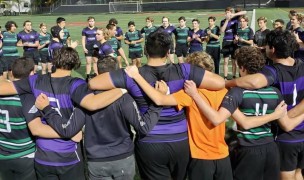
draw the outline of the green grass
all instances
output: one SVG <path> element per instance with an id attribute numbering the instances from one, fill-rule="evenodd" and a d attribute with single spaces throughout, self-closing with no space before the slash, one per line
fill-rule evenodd
<path id="1" fill-rule="evenodd" d="M 160 25 L 162 16 L 166 16 L 170 18 L 170 23 L 178 25 L 178 21 L 177 19 L 181 16 L 185 16 L 187 20 L 187 26 L 191 27 L 191 21 L 193 18 L 197 18 L 201 21 L 200 26 L 202 28 L 208 27 L 207 17 L 211 16 L 215 16 L 217 19 L 217 26 L 223 18 L 223 10 L 203 10 L 201 11 L 183 11 L 161 12 L 157 12 L 134 14 L 107 14 L 103 13 L 97 14 L 76 14 L 54 15 L 27 15 L 6 17 L 4 16 L 0 17 L 0 21 L 4 24 L 8 19 L 16 21 L 18 27 L 17 31 L 21 31 L 23 29 L 22 25 L 25 20 L 31 20 L 33 24 L 33 29 L 39 31 L 39 24 L 43 22 L 47 24 L 49 29 L 56 24 L 55 22 L 57 17 L 61 16 L 65 18 L 67 23 L 66 27 L 67 27 L 70 32 L 72 40 L 77 40 L 81 43 L 81 32 L 84 27 L 86 27 L 86 21 L 88 16 L 94 16 L 96 20 L 96 27 L 105 27 L 109 19 L 114 17 L 118 20 L 119 24 L 118 24 L 123 30 L 125 33 L 127 30 L 127 24 L 130 20 L 135 21 L 137 29 L 141 29 L 145 24 L 145 18 L 149 16 L 153 17 L 155 21 L 154 25 Z M 289 9 L 275 8 L 270 9 L 256 9 L 256 18 L 263 16 L 267 17 L 269 21 L 268 28 L 272 28 L 270 20 L 274 20 L 279 18 L 285 20 L 287 24 L 288 18 L 287 16 Z M 74 72 L 73 71 L 73 76 L 84 77 L 85 73 L 85 59 L 82 48 L 81 44 L 77 47 L 82 63 L 81 68 Z M 124 51 L 128 56 L 128 47 L 122 42 Z M 144 56 L 142 59 L 143 64 L 146 63 L 146 59 Z M 249 19 L 251 19 L 252 12 L 248 12 Z M 299 8 L 298 11 L 300 12 L 304 12 L 304 9 Z M 19 50 L 20 54 L 22 53 L 22 49 Z M 256 22 L 256 30 L 258 28 Z"/>
<path id="2" fill-rule="evenodd" d="M 127 30 L 127 24 L 130 20 L 135 21 L 137 29 L 141 29 L 145 24 L 145 18 L 149 16 L 153 17 L 155 21 L 154 25 L 160 25 L 162 16 L 166 16 L 170 18 L 170 23 L 178 25 L 178 21 L 177 19 L 181 16 L 185 16 L 187 20 L 187 25 L 191 27 L 191 21 L 193 18 L 197 18 L 201 21 L 200 26 L 202 28 L 208 27 L 207 17 L 211 16 L 215 16 L 217 19 L 217 25 L 219 25 L 222 18 L 223 20 L 223 10 L 213 10 L 211 11 L 204 10 L 200 11 L 183 11 L 161 12 L 157 12 L 134 14 L 107 14 L 103 13 L 97 14 L 76 14 L 54 15 L 31 15 L 13 16 L 9 17 L 9 20 L 15 20 L 18 26 L 17 32 L 23 29 L 22 25 L 25 20 L 31 20 L 33 24 L 33 28 L 39 32 L 39 24 L 43 22 L 47 24 L 49 29 L 54 25 L 57 17 L 61 16 L 65 18 L 67 23 L 66 27 L 67 27 L 70 32 L 72 40 L 77 40 L 81 43 L 81 33 L 82 29 L 86 26 L 86 21 L 88 16 L 94 16 L 96 20 L 96 26 L 101 27 L 105 27 L 107 23 L 110 18 L 114 17 L 118 20 L 119 24 L 118 24 L 123 30 L 125 33 Z M 275 8 L 270 9 L 256 9 L 256 18 L 263 16 L 267 17 L 269 21 L 268 28 L 272 28 L 271 25 L 271 21 L 279 18 L 285 20 L 287 24 L 288 19 L 287 15 L 289 9 Z M 85 58 L 82 50 L 82 46 L 80 44 L 77 48 L 82 62 L 81 68 L 74 72 L 73 71 L 73 75 L 79 77 L 84 77 L 85 71 Z M 0 21 L 4 24 L 8 19 L 8 17 L 1 16 Z M 126 55 L 128 55 L 128 48 L 123 42 L 123 48 L 125 51 Z M 146 59 L 147 58 L 143 57 L 141 62 L 146 63 Z M 252 12 L 248 12 L 249 19 L 251 19 Z M 300 12 L 304 12 L 304 8 L 300 9 L 296 9 Z M 23 50 L 20 49 L 20 55 Z M 258 28 L 256 22 L 256 30 Z"/>

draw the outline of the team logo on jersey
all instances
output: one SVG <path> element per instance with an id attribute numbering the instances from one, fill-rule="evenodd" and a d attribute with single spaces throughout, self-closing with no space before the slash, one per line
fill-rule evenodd
<path id="1" fill-rule="evenodd" d="M 38 110 L 34 104 L 29 111 L 28 112 L 28 113 L 33 114 L 37 112 Z"/>
<path id="2" fill-rule="evenodd" d="M 33 34 L 32 36 L 31 34 L 30 38 L 34 38 Z"/>

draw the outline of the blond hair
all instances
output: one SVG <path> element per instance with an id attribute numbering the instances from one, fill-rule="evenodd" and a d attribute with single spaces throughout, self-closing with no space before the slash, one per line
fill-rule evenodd
<path id="1" fill-rule="evenodd" d="M 189 54 L 186 58 L 186 62 L 190 63 L 191 64 L 199 66 L 207 70 L 208 71 L 213 72 L 214 70 L 214 62 L 212 58 L 208 53 L 204 52 L 196 52 Z"/>

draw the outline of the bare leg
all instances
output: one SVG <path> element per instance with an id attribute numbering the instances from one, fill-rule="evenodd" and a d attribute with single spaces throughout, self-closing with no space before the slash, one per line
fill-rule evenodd
<path id="1" fill-rule="evenodd" d="M 97 64 L 98 59 L 96 57 L 92 57 L 93 61 L 93 70 L 96 75 L 98 75 L 98 71 Z"/>
<path id="2" fill-rule="evenodd" d="M 92 57 L 88 56 L 86 56 L 86 73 L 87 75 L 91 73 L 91 67 L 92 61 Z"/>
<path id="3" fill-rule="evenodd" d="M 45 63 L 41 63 L 42 69 L 41 73 L 44 74 L 46 74 L 47 64 Z"/>
<path id="4" fill-rule="evenodd" d="M 224 77 L 226 77 L 227 79 L 228 73 L 228 65 L 229 57 L 225 57 L 224 60 L 223 70 L 224 72 Z"/>

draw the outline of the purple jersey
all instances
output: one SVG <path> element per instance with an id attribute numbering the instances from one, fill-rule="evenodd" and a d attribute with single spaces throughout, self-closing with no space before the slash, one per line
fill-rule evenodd
<path id="1" fill-rule="evenodd" d="M 24 79 L 18 81 L 14 81 L 15 87 L 19 95 L 32 94 L 36 97 L 42 93 L 46 94 L 50 102 L 50 104 L 64 119 L 69 120 L 71 116 L 75 106 L 79 106 L 81 101 L 88 94 L 92 92 L 88 90 L 86 82 L 82 79 L 70 77 L 71 76 L 51 78 L 50 75 L 34 75 Z M 40 164 L 52 166 L 66 166 L 75 164 L 81 161 L 80 160 L 79 156 L 81 156 L 79 146 L 79 144 L 69 139 L 53 139 L 37 138 L 36 145 L 37 143 L 37 151 L 35 155 L 35 161 Z M 41 122 L 46 123 L 44 120 Z"/>
<path id="2" fill-rule="evenodd" d="M 236 32 L 238 28 L 238 19 L 236 18 L 234 18 L 229 21 L 225 30 L 223 40 L 232 41 L 234 40 L 234 36 L 236 35 Z M 224 24 L 226 20 L 225 19 L 221 21 L 220 26 L 222 27 Z"/>
<path id="3" fill-rule="evenodd" d="M 23 30 L 24 31 L 19 32 L 17 35 L 17 39 L 22 41 L 22 43 L 34 44 L 38 41 L 39 43 L 39 33 L 34 30 L 33 30 L 28 33 Z M 24 51 L 33 51 L 38 49 L 38 47 L 31 47 L 25 46 L 23 47 Z"/>
<path id="4" fill-rule="evenodd" d="M 54 53 L 54 52 L 62 48 L 63 46 L 64 45 L 60 42 L 59 42 L 52 40 L 50 43 L 48 48 L 49 56 L 52 60 Z"/>
<path id="5" fill-rule="evenodd" d="M 96 43 L 96 33 L 98 28 L 96 27 L 92 28 L 92 29 L 88 27 L 87 27 L 85 28 L 84 28 L 82 32 L 82 36 L 85 36 L 86 40 L 85 39 L 86 43 L 86 48 L 89 49 L 93 49 L 93 45 Z"/>
<path id="6" fill-rule="evenodd" d="M 196 66 L 185 63 L 182 64 L 169 64 L 167 65 L 154 67 L 146 65 L 139 69 L 140 74 L 145 78 L 147 82 L 153 86 L 157 80 L 164 80 L 168 85 L 170 89 L 171 94 L 183 89 L 184 84 L 185 80 L 192 80 L 199 86 L 204 76 L 205 70 Z M 139 137 L 139 141 L 146 142 L 171 142 L 182 141 L 188 138 L 187 131 L 187 126 L 186 117 L 184 111 L 179 111 L 173 106 L 163 107 L 159 120 L 153 129 L 145 136 Z M 135 100 L 142 114 L 147 111 L 150 99 L 144 94 L 142 90 L 133 79 L 126 75 L 124 70 L 111 71 L 110 74 L 113 83 L 116 87 L 123 88 L 127 89 L 129 93 Z"/>

